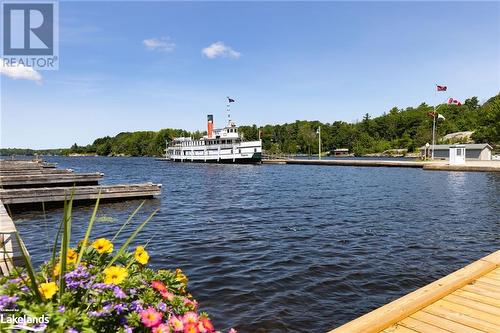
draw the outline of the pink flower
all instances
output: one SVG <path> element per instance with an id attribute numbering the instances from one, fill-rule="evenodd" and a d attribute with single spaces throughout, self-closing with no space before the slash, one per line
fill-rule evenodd
<path id="1" fill-rule="evenodd" d="M 199 321 L 198 328 L 201 333 L 210 333 L 214 331 L 214 327 L 209 318 L 203 316 L 199 318 Z"/>
<path id="2" fill-rule="evenodd" d="M 231 328 L 228 333 L 237 333 L 237 331 L 233 328 Z"/>
<path id="3" fill-rule="evenodd" d="M 184 329 L 184 325 L 182 320 L 175 316 L 173 316 L 169 319 L 169 323 L 172 327 L 175 332 L 182 332 Z"/>
<path id="4" fill-rule="evenodd" d="M 150 307 L 148 309 L 144 310 L 142 310 L 140 314 L 142 323 L 147 327 L 155 327 L 159 325 L 160 325 L 162 318 L 162 313 L 158 312 L 154 309 L 154 308 Z"/>
<path id="5" fill-rule="evenodd" d="M 153 327 L 152 332 L 155 333 L 170 333 L 170 327 L 166 324 L 163 323 L 156 327 Z"/>
<path id="6" fill-rule="evenodd" d="M 198 317 L 197 313 L 190 311 L 191 312 L 186 312 L 183 317 L 183 322 L 185 325 L 192 324 L 196 325 L 198 322 Z"/>
<path id="7" fill-rule="evenodd" d="M 184 333 L 200 333 L 196 324 L 192 323 L 189 323 L 185 325 L 184 329 Z"/>
<path id="8" fill-rule="evenodd" d="M 198 304 L 199 303 L 195 300 L 191 300 L 188 298 L 184 298 L 184 300 L 183 301 L 186 306 L 191 306 L 195 309 L 197 308 Z"/>
<path id="9" fill-rule="evenodd" d="M 151 286 L 155 289 L 161 293 L 164 292 L 168 291 L 165 285 L 160 281 L 152 281 Z"/>
<path id="10" fill-rule="evenodd" d="M 160 291 L 160 293 L 162 296 L 164 298 L 171 302 L 172 302 L 174 298 L 174 294 L 168 291 L 169 290 L 163 290 L 165 291 Z"/>

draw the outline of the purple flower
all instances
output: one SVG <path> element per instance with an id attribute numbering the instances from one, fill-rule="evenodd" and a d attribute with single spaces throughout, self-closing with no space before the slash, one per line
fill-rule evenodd
<path id="1" fill-rule="evenodd" d="M 65 306 L 64 305 L 60 305 L 58 308 L 58 312 L 60 313 L 64 313 L 65 311 Z"/>
<path id="2" fill-rule="evenodd" d="M 4 310 L 5 309 L 11 309 L 16 307 L 17 305 L 14 303 L 19 299 L 17 296 L 1 295 L 0 296 L 0 311 Z"/>
<path id="3" fill-rule="evenodd" d="M 138 301 L 133 301 L 131 304 L 131 309 L 134 311 L 139 312 L 143 310 L 142 302 L 137 300 Z"/>
<path id="4" fill-rule="evenodd" d="M 124 332 L 127 333 L 133 333 L 133 329 L 130 327 L 126 325 L 124 325 Z"/>
<path id="5" fill-rule="evenodd" d="M 43 331 L 47 328 L 47 325 L 44 323 L 39 323 L 41 324 L 37 324 L 33 326 L 33 328 L 38 330 Z"/>
<path id="6" fill-rule="evenodd" d="M 120 314 L 126 310 L 127 309 L 125 305 L 121 303 L 119 303 L 114 306 L 114 310 L 119 314 Z"/>
<path id="7" fill-rule="evenodd" d="M 90 275 L 87 270 L 84 266 L 78 266 L 77 268 L 72 271 L 65 274 L 65 280 L 67 288 L 69 289 L 86 288 L 88 284 Z"/>
<path id="8" fill-rule="evenodd" d="M 68 328 L 70 329 L 66 330 L 66 333 L 79 333 L 76 329 L 72 328 Z"/>
<path id="9" fill-rule="evenodd" d="M 100 283 L 96 283 L 92 285 L 93 290 L 94 289 L 101 289 L 99 290 L 113 289 L 114 287 L 114 286 L 110 284 Z"/>
<path id="10" fill-rule="evenodd" d="M 122 289 L 120 287 L 116 286 L 113 289 L 114 296 L 119 299 L 122 299 L 126 297 L 126 295 Z"/>
<path id="11" fill-rule="evenodd" d="M 111 304 L 107 304 L 104 306 L 103 307 L 101 311 L 102 313 L 106 314 L 110 313 L 113 307 Z"/>
<path id="12" fill-rule="evenodd" d="M 163 312 L 166 312 L 167 307 L 165 303 L 161 302 L 160 301 L 157 305 L 157 309 Z"/>
<path id="13" fill-rule="evenodd" d="M 108 315 L 108 313 L 101 311 L 91 311 L 88 313 L 89 317 L 102 317 Z"/>

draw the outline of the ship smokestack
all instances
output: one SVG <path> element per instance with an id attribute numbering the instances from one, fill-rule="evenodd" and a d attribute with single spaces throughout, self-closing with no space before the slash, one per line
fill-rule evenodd
<path id="1" fill-rule="evenodd" d="M 213 115 L 207 115 L 207 135 L 209 139 L 212 138 L 213 128 Z"/>

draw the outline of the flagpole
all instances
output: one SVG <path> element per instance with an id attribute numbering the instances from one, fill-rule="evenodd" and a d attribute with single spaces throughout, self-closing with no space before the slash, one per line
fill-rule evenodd
<path id="1" fill-rule="evenodd" d="M 432 154 L 431 159 L 434 160 L 434 151 L 435 147 L 436 131 L 437 127 L 436 118 L 438 115 L 437 110 L 445 103 L 442 103 L 437 106 L 439 107 L 434 106 L 433 109 L 434 109 L 433 116 L 433 121 L 432 140 Z"/>
<path id="2" fill-rule="evenodd" d="M 318 129 L 319 140 L 318 141 L 318 159 L 321 160 L 321 126 L 319 126 Z"/>
<path id="3" fill-rule="evenodd" d="M 432 149 L 431 160 L 434 160 L 435 141 L 435 137 L 436 119 L 436 108 L 434 105 L 433 120 L 432 138 Z"/>

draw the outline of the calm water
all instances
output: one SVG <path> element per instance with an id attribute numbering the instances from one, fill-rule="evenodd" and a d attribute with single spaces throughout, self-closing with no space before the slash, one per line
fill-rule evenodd
<path id="1" fill-rule="evenodd" d="M 148 201 L 140 218 L 159 207 L 160 211 L 143 232 L 139 241 L 143 243 L 152 238 L 149 248 L 154 266 L 158 268 L 182 268 L 189 275 L 191 291 L 220 328 L 235 327 L 241 332 L 320 332 L 328 330 L 449 273 L 499 248 L 500 242 L 500 175 L 489 173 L 458 173 L 425 171 L 418 169 L 337 167 L 321 166 L 176 164 L 147 158 L 48 158 L 62 166 L 80 171 L 101 171 L 105 173 L 104 183 L 123 183 L 151 181 L 164 184 L 161 198 Z M 53 234 L 61 216 L 61 209 L 47 211 L 45 218 L 39 213 L 17 213 L 14 218 L 36 264 L 47 258 L 47 235 Z M 102 205 L 94 234 L 111 236 L 140 201 Z M 79 207 L 74 210 L 76 239 L 82 237 L 92 208 Z"/>

